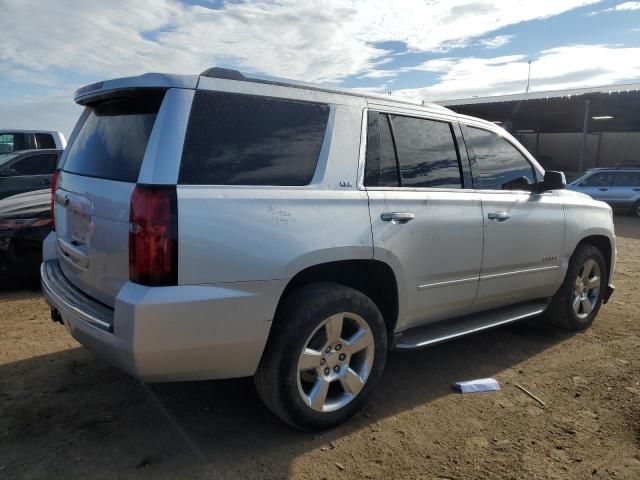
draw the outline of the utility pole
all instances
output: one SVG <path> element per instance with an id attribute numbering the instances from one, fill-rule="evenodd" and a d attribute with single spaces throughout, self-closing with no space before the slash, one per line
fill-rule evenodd
<path id="1" fill-rule="evenodd" d="M 526 88 L 525 93 L 529 93 L 530 89 L 530 84 L 531 70 L 531 66 L 532 62 L 530 59 L 528 62 L 528 75 Z"/>
<path id="2" fill-rule="evenodd" d="M 586 162 L 587 156 L 587 140 L 589 127 L 590 111 L 590 101 L 588 98 L 584 103 L 584 112 L 583 127 L 581 139 L 581 147 L 579 160 L 578 167 L 578 173 L 583 173 Z"/>

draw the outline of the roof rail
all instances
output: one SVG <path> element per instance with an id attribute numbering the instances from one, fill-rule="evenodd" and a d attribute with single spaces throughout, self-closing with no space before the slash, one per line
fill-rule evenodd
<path id="1" fill-rule="evenodd" d="M 385 95 L 370 94 L 348 89 L 332 87 L 289 79 L 259 75 L 247 76 L 237 70 L 218 67 L 211 67 L 200 74 L 200 76 L 212 78 L 241 81 L 279 86 L 312 90 L 353 96 L 366 98 L 377 99 L 415 106 L 420 106 L 440 110 L 451 111 L 446 107 L 432 103 L 418 102 L 392 97 Z"/>

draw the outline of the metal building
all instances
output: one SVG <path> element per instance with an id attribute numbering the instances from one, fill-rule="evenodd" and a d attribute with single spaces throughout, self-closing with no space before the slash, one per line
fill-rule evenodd
<path id="1" fill-rule="evenodd" d="M 588 168 L 611 166 L 640 166 L 640 83 L 487 97 L 478 97 L 437 102 L 457 112 L 482 118 L 500 124 L 520 140 L 546 169 L 564 170 L 570 179 Z"/>

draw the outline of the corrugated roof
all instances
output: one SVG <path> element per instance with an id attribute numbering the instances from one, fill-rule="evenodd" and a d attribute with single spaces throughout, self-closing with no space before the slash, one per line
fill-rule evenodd
<path id="1" fill-rule="evenodd" d="M 504 95 L 499 96 L 477 97 L 462 99 L 445 100 L 433 102 L 447 107 L 465 105 L 507 102 L 569 97 L 595 93 L 606 94 L 611 94 L 622 93 L 640 90 L 640 83 L 631 83 L 627 84 L 609 85 L 604 86 L 580 88 L 560 90 Z"/>

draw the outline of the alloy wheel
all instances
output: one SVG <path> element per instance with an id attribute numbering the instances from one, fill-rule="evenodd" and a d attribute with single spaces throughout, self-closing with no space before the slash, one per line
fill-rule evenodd
<path id="1" fill-rule="evenodd" d="M 598 301 L 602 280 L 600 268 L 597 262 L 592 258 L 588 258 L 581 269 L 574 283 L 574 291 L 572 304 L 573 310 L 579 320 L 583 320 L 587 318 L 595 308 Z"/>
<path id="2" fill-rule="evenodd" d="M 374 336 L 365 320 L 356 314 L 343 312 L 328 317 L 314 330 L 305 343 L 298 360 L 297 373 L 298 390 L 302 399 L 308 407 L 317 412 L 329 412 L 338 410 L 352 401 L 365 386 L 373 365 L 375 346 Z"/>

